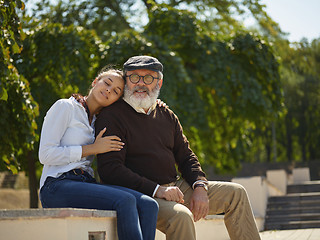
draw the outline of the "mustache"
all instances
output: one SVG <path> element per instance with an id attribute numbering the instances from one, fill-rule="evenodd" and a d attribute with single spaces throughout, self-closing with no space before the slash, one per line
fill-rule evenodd
<path id="1" fill-rule="evenodd" d="M 149 89 L 147 87 L 143 86 L 135 86 L 132 90 L 132 92 L 135 92 L 141 90 L 142 91 L 146 91 L 146 92 L 149 96 Z"/>

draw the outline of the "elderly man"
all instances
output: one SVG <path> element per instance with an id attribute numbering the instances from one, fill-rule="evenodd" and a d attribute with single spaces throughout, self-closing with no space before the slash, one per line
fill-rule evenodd
<path id="1" fill-rule="evenodd" d="M 224 220 L 231 240 L 256 240 L 260 238 L 245 189 L 240 185 L 234 183 L 210 181 L 206 179 L 205 174 L 202 170 L 196 155 L 191 150 L 177 116 L 169 108 L 161 108 L 155 103 L 163 83 L 163 66 L 156 58 L 148 56 L 135 56 L 130 58 L 125 62 L 123 67 L 126 80 L 124 98 L 109 107 L 102 110 L 96 121 L 96 134 L 106 127 L 108 135 L 118 135 L 125 144 L 124 148 L 118 152 L 111 152 L 98 155 L 98 172 L 103 183 L 124 186 L 141 192 L 155 198 L 159 205 L 157 228 L 165 234 L 167 240 L 192 240 L 196 239 L 194 223 L 209 214 L 225 214 Z M 176 166 L 181 174 L 178 178 Z"/>

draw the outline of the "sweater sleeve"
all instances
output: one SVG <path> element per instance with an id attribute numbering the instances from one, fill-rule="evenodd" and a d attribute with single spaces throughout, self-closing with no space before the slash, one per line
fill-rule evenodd
<path id="1" fill-rule="evenodd" d="M 175 157 L 178 167 L 179 171 L 184 179 L 188 182 L 191 187 L 196 180 L 202 180 L 207 181 L 205 174 L 202 169 L 197 157 L 191 149 L 188 141 L 186 137 L 183 133 L 183 129 L 176 115 L 173 114 L 175 125 L 174 147 L 173 149 Z"/>
<path id="2" fill-rule="evenodd" d="M 46 115 L 43 124 L 41 134 L 39 150 L 39 159 L 42 164 L 55 165 L 63 165 L 81 160 L 82 150 L 82 146 L 61 146 L 61 139 L 67 129 L 72 117 L 73 111 L 73 106 L 64 99 L 56 101 L 49 110 Z"/>
<path id="3" fill-rule="evenodd" d="M 141 176 L 134 172 L 125 165 L 126 161 L 126 150 L 127 148 L 126 129 L 119 120 L 116 113 L 114 112 L 112 106 L 107 108 L 103 109 L 97 117 L 95 126 L 96 130 L 96 134 L 100 132 L 105 126 L 107 130 L 104 135 L 107 136 L 115 135 L 120 137 L 121 141 L 125 143 L 124 147 L 121 151 L 116 151 L 100 154 L 97 155 L 97 161 L 98 171 L 100 178 L 103 183 L 110 184 L 118 185 L 133 189 L 137 191 L 141 192 L 147 195 L 152 196 L 155 189 L 158 184 L 146 178 Z"/>

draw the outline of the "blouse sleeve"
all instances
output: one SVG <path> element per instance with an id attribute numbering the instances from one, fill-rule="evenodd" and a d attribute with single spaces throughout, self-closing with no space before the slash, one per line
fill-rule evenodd
<path id="1" fill-rule="evenodd" d="M 67 100 L 61 99 L 56 102 L 49 110 L 46 115 L 43 124 L 41 134 L 39 150 L 39 159 L 42 164 L 55 165 L 63 165 L 81 160 L 82 150 L 82 146 L 61 146 L 61 139 L 69 125 L 73 115 L 73 106 Z"/>

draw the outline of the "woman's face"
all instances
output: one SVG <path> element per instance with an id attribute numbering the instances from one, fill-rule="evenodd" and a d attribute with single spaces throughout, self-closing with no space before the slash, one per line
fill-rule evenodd
<path id="1" fill-rule="evenodd" d="M 124 88 L 124 82 L 123 78 L 116 73 L 112 72 L 107 72 L 101 76 L 97 79 L 93 81 L 92 85 L 93 85 L 91 92 L 98 103 L 103 107 L 109 106 L 110 105 L 116 101 L 122 96 Z"/>

